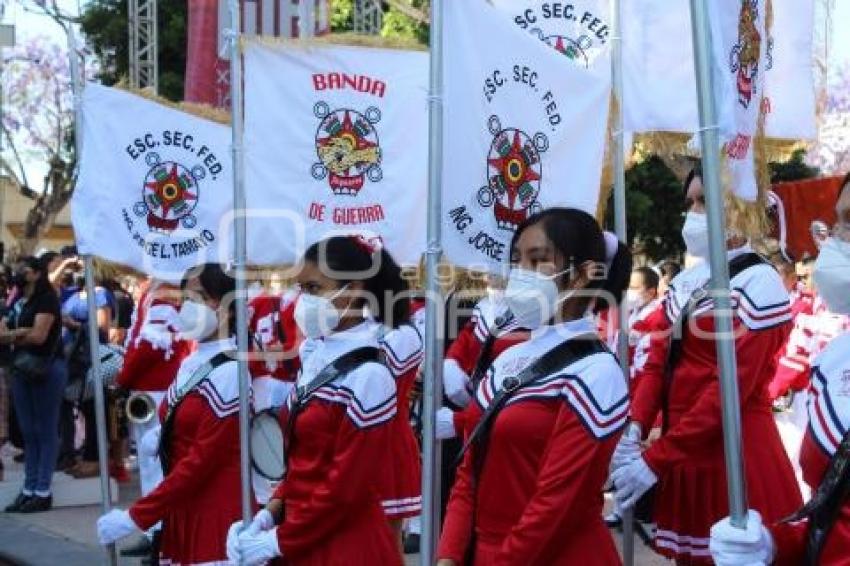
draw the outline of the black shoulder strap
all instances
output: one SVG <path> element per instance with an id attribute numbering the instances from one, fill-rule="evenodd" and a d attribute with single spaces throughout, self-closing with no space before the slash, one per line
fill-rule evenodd
<path id="1" fill-rule="evenodd" d="M 378 361 L 380 353 L 378 348 L 369 346 L 355 349 L 341 356 L 323 368 L 315 378 L 308 384 L 296 387 L 295 391 L 296 396 L 293 404 L 302 404 L 317 390 L 340 377 L 349 373 L 362 365 L 371 361 Z"/>
<path id="2" fill-rule="evenodd" d="M 668 427 L 668 417 L 669 391 L 672 384 L 673 372 L 681 359 L 683 332 L 689 318 L 698 305 L 708 294 L 711 282 L 710 277 L 707 282 L 695 290 L 681 310 L 677 318 L 673 323 L 673 330 L 666 363 L 662 393 L 662 430 L 666 431 Z M 749 252 L 735 257 L 729 261 L 729 277 L 730 281 L 738 275 L 750 268 L 760 264 L 767 264 L 766 260 L 759 254 L 753 252 Z"/>
<path id="3" fill-rule="evenodd" d="M 850 430 L 847 431 L 833 456 L 820 484 L 810 500 L 799 510 L 781 522 L 794 522 L 807 518 L 808 522 L 805 562 L 806 566 L 817 566 L 820 562 L 820 556 L 827 538 L 840 513 L 843 506 L 850 496 Z"/>
<path id="4" fill-rule="evenodd" d="M 492 399 L 465 443 L 457 459 L 457 463 L 463 460 L 464 455 L 473 444 L 480 444 L 489 433 L 489 429 L 497 414 L 515 392 L 539 379 L 568 366 L 588 356 L 598 353 L 610 353 L 610 351 L 594 332 L 577 336 L 556 346 L 544 354 L 516 376 L 505 378 L 501 388 Z M 477 460 L 483 460 L 480 453 Z"/>
<path id="5" fill-rule="evenodd" d="M 290 405 L 284 435 L 287 446 L 291 444 L 290 437 L 297 417 L 312 394 L 320 388 L 349 373 L 368 362 L 379 361 L 380 352 L 378 348 L 370 346 L 355 349 L 341 356 L 325 367 L 320 372 L 310 383 L 295 388 L 295 396 Z"/>
<path id="6" fill-rule="evenodd" d="M 158 453 L 163 471 L 166 476 L 170 468 L 170 444 L 173 427 L 174 416 L 178 407 L 190 392 L 192 391 L 210 375 L 212 371 L 228 362 L 235 361 L 235 351 L 223 351 L 216 354 L 208 361 L 197 368 L 187 381 L 183 388 L 176 391 L 174 402 L 169 405 L 161 430 Z"/>

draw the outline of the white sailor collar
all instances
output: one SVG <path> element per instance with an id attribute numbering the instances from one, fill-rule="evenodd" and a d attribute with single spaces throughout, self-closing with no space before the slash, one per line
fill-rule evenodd
<path id="1" fill-rule="evenodd" d="M 342 332 L 335 332 L 325 337 L 305 340 L 302 344 L 300 351 L 302 363 L 302 368 L 297 380 L 298 384 L 302 385 L 313 380 L 323 368 L 341 356 L 357 348 L 371 346 L 378 347 L 378 341 L 381 325 L 371 320 L 366 320 Z"/>
<path id="2" fill-rule="evenodd" d="M 545 325 L 536 329 L 531 332 L 529 341 L 546 340 L 550 337 L 556 337 L 562 340 L 568 340 L 578 335 L 590 332 L 595 333 L 597 330 L 593 320 L 588 316 L 551 325 Z"/>

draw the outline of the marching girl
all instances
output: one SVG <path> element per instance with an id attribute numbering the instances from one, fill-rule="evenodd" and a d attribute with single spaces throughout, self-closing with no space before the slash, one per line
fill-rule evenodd
<path id="1" fill-rule="evenodd" d="M 251 525 L 243 531 L 241 523 L 235 523 L 228 534 L 228 554 L 232 560 L 251 566 L 280 557 L 287 566 L 345 564 L 353 566 L 392 565 L 403 562 L 382 505 L 387 469 L 405 464 L 394 461 L 390 450 L 397 407 L 396 383 L 387 367 L 379 362 L 379 340 L 383 326 L 396 327 L 408 320 L 409 303 L 400 269 L 386 250 L 376 250 L 360 237 L 338 236 L 311 245 L 303 257 L 297 279 L 301 292 L 296 304 L 295 319 L 305 339 L 300 348 L 301 371 L 282 417 L 286 432 L 287 472 L 268 505 L 256 515 Z"/>
<path id="2" fill-rule="evenodd" d="M 440 566 L 468 564 L 610 565 L 621 562 L 602 517 L 603 491 L 611 455 L 628 414 L 627 387 L 617 360 L 598 339 L 590 310 L 599 296 L 619 298 L 627 284 L 632 261 L 626 247 L 620 247 L 605 278 L 606 243 L 594 217 L 574 209 L 550 209 L 530 217 L 517 230 L 511 246 L 512 267 L 504 297 L 519 326 L 532 330 L 529 340 L 504 350 L 491 364 L 470 406 L 480 414 L 477 430 L 483 425 L 491 431 L 477 442 L 474 431 L 470 449 L 466 451 L 452 492 L 438 552 Z"/>
<path id="3" fill-rule="evenodd" d="M 683 564 L 710 564 L 709 531 L 713 523 L 728 513 L 728 505 L 712 298 L 703 292 L 711 275 L 707 260 L 675 276 L 659 309 L 647 318 L 654 331 L 647 359 L 639 374 L 631 410 L 631 424 L 619 443 L 612 462 L 612 479 L 616 489 L 616 499 L 623 508 L 632 507 L 643 494 L 656 485 L 653 514 L 657 527 L 654 545 L 656 551 Z M 746 483 L 750 503 L 772 522 L 786 516 L 800 505 L 801 497 L 791 464 L 784 450 L 773 417 L 768 388 L 775 366 L 775 355 L 790 331 L 790 303 L 781 279 L 772 266 L 753 253 L 743 236 L 731 235 L 727 242 L 734 315 L 735 345 L 740 396 Z M 684 185 L 688 210 L 682 234 L 690 255 L 705 259 L 708 254 L 708 236 L 703 189 L 699 171 L 692 172 Z M 755 233 L 754 216 L 745 214 L 731 195 L 726 196 L 732 234 Z M 662 417 L 662 436 L 641 454 L 640 441 L 648 435 L 660 410 Z M 681 343 L 671 341 L 673 324 L 684 315 Z"/>
<path id="4" fill-rule="evenodd" d="M 206 264 L 188 272 L 181 285 L 185 295 L 178 316 L 184 338 L 197 340 L 197 349 L 183 361 L 160 409 L 163 425 L 160 444 L 160 454 L 165 476 L 162 482 L 150 493 L 140 499 L 128 510 L 114 509 L 97 520 L 97 533 L 101 544 L 110 544 L 140 529 L 147 530 L 161 520 L 160 564 L 226 564 L 225 538 L 228 528 L 241 515 L 240 492 L 240 450 L 238 412 L 238 375 L 233 353 L 235 349 L 234 333 L 235 315 L 231 299 L 236 283 L 218 264 Z"/>
<path id="5" fill-rule="evenodd" d="M 190 353 L 193 344 L 179 336 L 180 289 L 159 280 L 151 279 L 146 283 L 133 314 L 129 332 L 126 337 L 124 362 L 116 380 L 119 387 L 130 392 L 131 397 L 151 402 L 149 409 L 153 412 L 147 419 L 133 419 L 130 428 L 137 450 L 141 496 L 149 495 L 159 484 L 163 477 L 158 454 L 160 431 L 160 420 L 156 410 L 165 396 L 167 390 L 174 380 L 183 361 Z M 153 532 L 148 532 L 132 546 L 122 550 L 122 556 L 143 556 L 151 553 Z"/>
<path id="6" fill-rule="evenodd" d="M 814 492 L 812 500 L 791 519 L 806 519 L 798 522 L 765 520 L 767 527 L 762 524 L 762 518 L 755 510 L 749 512 L 745 531 L 732 527 L 728 518 L 716 524 L 711 530 L 710 548 L 714 559 L 719 566 L 738 564 L 818 564 L 822 566 L 845 566 L 850 564 L 850 501 L 846 497 L 849 481 L 846 468 L 843 473 L 835 473 L 847 466 L 850 447 L 850 393 L 848 386 L 850 371 L 850 331 L 834 339 L 814 361 L 808 407 L 809 422 L 800 453 L 800 462 L 805 480 Z M 850 315 L 850 175 L 845 180 L 837 202 L 838 223 L 820 251 L 813 274 L 818 291 L 831 311 L 837 314 Z"/>

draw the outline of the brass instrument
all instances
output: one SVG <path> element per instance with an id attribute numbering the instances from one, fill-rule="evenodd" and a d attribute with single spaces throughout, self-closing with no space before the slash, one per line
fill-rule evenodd
<path id="1" fill-rule="evenodd" d="M 130 395 L 127 399 L 124 408 L 125 414 L 130 422 L 136 424 L 146 424 L 156 415 L 157 405 L 153 398 L 149 394 L 142 392 L 137 392 Z"/>

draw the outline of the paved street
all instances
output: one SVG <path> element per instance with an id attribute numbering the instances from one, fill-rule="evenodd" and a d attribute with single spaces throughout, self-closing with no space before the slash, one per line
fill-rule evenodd
<path id="1" fill-rule="evenodd" d="M 0 566 L 13 565 L 50 566 L 94 566 L 105 562 L 105 554 L 96 543 L 94 529 L 95 522 L 100 513 L 100 507 L 95 505 L 54 509 L 49 512 L 29 515 L 0 513 Z M 640 566 L 659 566 L 672 564 L 657 557 L 638 540 L 636 544 L 636 564 Z M 138 497 L 138 483 L 134 481 L 119 488 L 119 505 L 125 507 Z M 7 452 L 3 459 L 7 470 L 20 470 L 20 465 L 12 462 Z M 135 566 L 140 562 L 136 559 L 119 559 L 120 566 Z M 417 556 L 407 556 L 407 565 L 417 564 Z M 125 544 L 132 544 L 132 536 Z M 619 547 L 619 534 L 616 538 Z M 1 501 L 3 507 L 8 503 Z"/>

